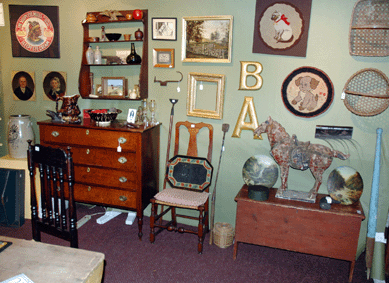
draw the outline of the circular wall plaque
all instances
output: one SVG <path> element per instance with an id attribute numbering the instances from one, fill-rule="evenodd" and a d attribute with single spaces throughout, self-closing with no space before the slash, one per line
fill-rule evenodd
<path id="1" fill-rule="evenodd" d="M 283 83 L 281 92 L 283 101 L 287 109 L 295 115 L 297 116 L 309 118 L 314 117 L 323 113 L 327 110 L 333 101 L 334 91 L 333 84 L 327 75 L 321 70 L 311 67 L 300 67 L 287 76 Z"/>

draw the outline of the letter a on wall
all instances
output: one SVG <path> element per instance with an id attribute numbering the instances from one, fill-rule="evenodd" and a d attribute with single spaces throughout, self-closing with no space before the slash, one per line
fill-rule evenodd
<path id="1" fill-rule="evenodd" d="M 259 75 L 262 71 L 262 66 L 260 63 L 256 62 L 245 61 L 241 61 L 240 83 L 239 90 L 257 90 L 261 88 L 262 84 L 263 81 L 261 76 Z M 248 77 L 253 77 L 256 81 L 255 85 L 249 86 L 247 85 L 247 81 Z M 256 69 L 252 72 L 248 70 L 249 66 L 252 66 Z"/>
<path id="2" fill-rule="evenodd" d="M 257 117 L 254 104 L 253 101 L 253 97 L 245 97 L 245 99 L 243 105 L 233 132 L 232 137 L 235 137 L 240 138 L 241 132 L 243 130 L 249 130 L 254 131 L 259 126 Z M 245 119 L 248 114 L 250 121 L 245 123 Z M 254 139 L 262 139 L 262 136 L 254 136 Z"/>

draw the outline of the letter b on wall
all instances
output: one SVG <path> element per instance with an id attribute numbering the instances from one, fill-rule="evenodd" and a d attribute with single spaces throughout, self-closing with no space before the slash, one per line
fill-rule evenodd
<path id="1" fill-rule="evenodd" d="M 256 62 L 244 61 L 240 61 L 241 65 L 240 82 L 239 90 L 257 90 L 261 88 L 262 84 L 263 81 L 261 76 L 259 75 L 262 71 L 262 66 L 260 63 Z M 247 77 L 253 77 L 256 81 L 255 85 L 249 86 L 247 84 Z M 255 69 L 254 71 L 250 71 L 248 70 L 249 66 L 253 66 Z"/>

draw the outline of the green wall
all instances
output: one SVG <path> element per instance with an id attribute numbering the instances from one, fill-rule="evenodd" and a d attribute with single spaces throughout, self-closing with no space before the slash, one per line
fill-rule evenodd
<path id="1" fill-rule="evenodd" d="M 326 181 L 330 172 L 338 166 L 346 165 L 355 168 L 361 175 L 364 181 L 364 191 L 361 200 L 366 216 L 368 216 L 377 128 L 382 127 L 384 131 L 383 137 L 379 211 L 377 230 L 383 232 L 388 210 L 388 162 L 387 155 L 389 145 L 387 141 L 389 127 L 388 122 L 389 110 L 375 117 L 358 117 L 347 110 L 341 98 L 342 89 L 349 78 L 356 72 L 365 68 L 376 68 L 389 75 L 389 57 L 357 57 L 349 55 L 348 38 L 352 10 L 356 1 L 313 0 L 306 57 L 280 56 L 252 53 L 255 10 L 255 0 L 229 0 L 199 1 L 165 0 L 103 1 L 43 0 L 31 1 L 3 1 L 5 21 L 6 25 L 0 28 L 1 95 L 4 105 L 3 117 L 6 123 L 11 114 L 30 114 L 34 122 L 48 118 L 45 114 L 47 109 L 54 110 L 55 106 L 53 102 L 43 100 L 43 71 L 61 71 L 67 73 L 67 95 L 78 93 L 78 77 L 82 54 L 82 29 L 81 22 L 85 17 L 87 12 L 111 9 L 123 10 L 139 8 L 149 10 L 149 21 L 154 17 L 176 17 L 178 24 L 178 41 L 153 41 L 149 30 L 149 53 L 151 58 L 153 48 L 174 48 L 176 53 L 176 64 L 174 69 L 154 68 L 150 59 L 149 66 L 149 98 L 157 101 L 157 119 L 162 122 L 161 133 L 161 148 L 160 161 L 163 169 L 165 161 L 171 104 L 168 99 L 173 98 L 180 99 L 175 108 L 174 121 L 210 122 L 215 129 L 213 163 L 217 169 L 223 133 L 221 129 L 224 122 L 231 125 L 225 141 L 225 149 L 217 185 L 216 222 L 228 222 L 235 225 L 236 204 L 234 198 L 243 184 L 242 173 L 242 166 L 249 157 L 258 154 L 268 154 L 270 148 L 265 134 L 263 140 L 254 140 L 251 131 L 243 131 L 239 139 L 231 136 L 243 104 L 245 96 L 253 97 L 259 123 L 263 121 L 270 115 L 284 126 L 289 133 L 298 135 L 299 140 L 320 143 L 325 143 L 314 138 L 315 125 L 334 125 L 354 127 L 353 137 L 355 146 L 350 143 L 333 143 L 336 148 L 350 153 L 351 157 L 346 162 L 336 159 L 325 173 L 319 193 L 327 193 Z M 60 59 L 52 59 L 12 58 L 8 4 L 43 5 L 59 5 L 60 35 Z M 234 16 L 233 33 L 232 62 L 227 64 L 205 63 L 181 63 L 182 16 L 207 16 L 211 15 L 230 15 Z M 331 106 L 324 114 L 310 119 L 296 117 L 286 109 L 282 101 L 280 90 L 284 79 L 295 69 L 302 66 L 311 66 L 322 70 L 331 78 L 335 91 L 335 96 Z M 226 75 L 223 120 L 197 118 L 186 115 L 187 83 L 188 72 L 197 72 Z M 36 94 L 37 100 L 33 102 L 15 101 L 12 96 L 11 73 L 19 70 L 35 72 Z M 252 61 L 261 63 L 263 67 L 263 87 L 255 91 L 239 90 L 240 68 L 240 61 Z M 79 99 L 79 108 L 102 108 L 115 107 L 124 110 L 119 119 L 125 119 L 127 108 L 137 108 L 141 102 L 123 101 L 100 101 Z M 313 186 L 314 180 L 310 172 L 290 170 L 289 189 L 307 191 Z M 177 84 L 162 86 L 153 82 L 155 77 L 160 80 L 179 79 L 178 70 L 184 74 L 184 80 L 180 83 L 181 93 L 176 93 Z M 363 249 L 366 233 L 367 219 L 362 224 L 359 252 Z M 0 136 L 6 135 L 6 128 L 2 125 Z M 200 146 L 203 150 L 206 145 L 200 139 Z M 35 124 L 35 135 L 40 136 Z M 281 185 L 279 180 L 274 187 Z"/>

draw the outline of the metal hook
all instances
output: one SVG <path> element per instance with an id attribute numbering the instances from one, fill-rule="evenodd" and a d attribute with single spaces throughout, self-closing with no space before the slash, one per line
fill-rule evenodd
<path id="1" fill-rule="evenodd" d="M 154 79 L 154 82 L 159 82 L 160 84 L 160 86 L 167 86 L 167 83 L 175 83 L 173 82 L 177 83 L 181 82 L 183 79 L 183 74 L 181 72 L 177 71 L 177 73 L 181 74 L 181 79 L 177 81 L 169 80 L 166 81 L 156 80 L 156 76 Z"/>

